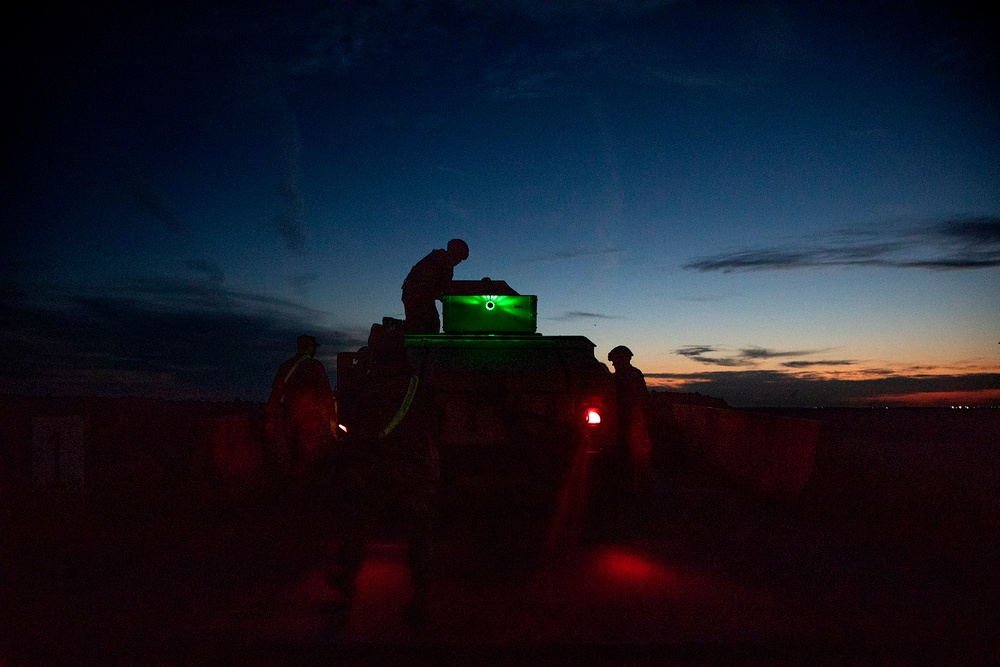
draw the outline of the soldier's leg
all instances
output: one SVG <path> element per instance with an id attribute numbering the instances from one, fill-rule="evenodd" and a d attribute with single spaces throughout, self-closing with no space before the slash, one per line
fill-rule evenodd
<path id="1" fill-rule="evenodd" d="M 377 475 L 372 469 L 373 462 L 363 456 L 351 463 L 351 469 L 346 477 L 348 487 L 344 511 L 344 531 L 334 567 L 326 572 L 327 584 L 349 599 L 354 593 L 357 576 L 364 562 L 368 541 L 373 533 L 381 499 L 378 490 L 373 488 Z"/>
<path id="2" fill-rule="evenodd" d="M 435 302 L 431 301 L 409 302 L 404 302 L 405 310 L 405 325 L 407 333 L 422 334 L 434 334 L 439 333 L 441 327 L 440 318 Z"/>
<path id="3" fill-rule="evenodd" d="M 344 493 L 342 534 L 333 561 L 326 569 L 324 576 L 326 584 L 338 593 L 339 598 L 324 604 L 323 609 L 326 619 L 323 633 L 340 633 L 346 630 L 355 593 L 358 575 L 364 562 L 369 533 L 371 506 L 366 489 L 367 475 L 356 468 L 346 473 L 344 482 L 347 486 Z"/>
<path id="4" fill-rule="evenodd" d="M 360 500 L 350 504 L 346 508 L 344 532 L 337 554 L 334 566 L 326 571 L 326 583 L 347 599 L 353 597 L 357 576 L 363 564 L 369 535 L 368 524 L 370 523 L 368 515 L 369 511 L 368 503 Z"/>
<path id="5" fill-rule="evenodd" d="M 407 542 L 407 556 L 411 582 L 412 595 L 404 610 L 407 622 L 414 627 L 425 624 L 428 603 L 433 554 L 432 549 L 432 537 L 434 518 L 434 504 L 436 497 L 436 486 L 424 484 L 405 500 L 404 504 L 407 520 L 406 538 Z"/>
<path id="6" fill-rule="evenodd" d="M 338 555 L 336 566 L 326 572 L 325 578 L 327 584 L 345 598 L 349 599 L 353 597 L 355 591 L 357 577 L 364 560 L 366 549 L 366 540 L 358 533 L 349 536 L 341 546 Z"/>

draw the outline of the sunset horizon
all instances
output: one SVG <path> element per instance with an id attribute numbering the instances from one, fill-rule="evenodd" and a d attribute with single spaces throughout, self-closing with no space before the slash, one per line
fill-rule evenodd
<path id="1" fill-rule="evenodd" d="M 706 393 L 736 406 L 893 405 L 996 404 L 1000 381 L 1000 85 L 991 18 L 973 7 L 901 3 L 556 2 L 445 2 L 140 7 L 118 2 L 51 13 L 43 3 L 12 19 L 4 67 L 9 115 L 3 129 L 8 186 L 0 214 L 0 392 L 16 394 L 130 394 L 202 400 L 264 400 L 272 375 L 303 333 L 315 335 L 332 381 L 336 381 L 336 353 L 365 346 L 371 325 L 404 316 L 400 287 L 410 268 L 428 252 L 460 237 L 471 249 L 454 278 L 504 280 L 520 294 L 538 296 L 538 333 L 590 338 L 599 362 L 618 344 L 630 347 L 650 387 Z"/>

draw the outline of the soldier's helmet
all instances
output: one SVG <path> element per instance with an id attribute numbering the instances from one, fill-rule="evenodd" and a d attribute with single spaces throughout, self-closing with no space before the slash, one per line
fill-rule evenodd
<path id="1" fill-rule="evenodd" d="M 469 257 L 469 248 L 466 242 L 460 239 L 451 239 L 447 245 L 447 251 L 461 261 L 463 261 Z"/>
<path id="2" fill-rule="evenodd" d="M 623 345 L 619 345 L 611 350 L 608 354 L 608 360 L 614 362 L 628 361 L 634 356 L 631 350 L 627 347 Z"/>

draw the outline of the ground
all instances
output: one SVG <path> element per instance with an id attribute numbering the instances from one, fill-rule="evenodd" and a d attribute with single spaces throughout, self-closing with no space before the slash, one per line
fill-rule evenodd
<path id="1" fill-rule="evenodd" d="M 6 553 L 2 632 L 12 660 L 167 663 L 219 660 L 238 663 L 332 656 L 360 662 L 395 661 L 394 655 L 447 657 L 454 662 L 494 661 L 615 662 L 643 656 L 663 662 L 856 663 L 985 663 L 998 658 L 995 561 L 943 562 L 913 548 L 844 535 L 791 504 L 764 503 L 731 485 L 691 468 L 661 470 L 644 524 L 625 538 L 587 533 L 568 546 L 530 555 L 497 532 L 497 544 L 489 545 L 474 516 L 462 516 L 437 535 L 432 601 L 424 627 L 409 628 L 400 612 L 409 592 L 404 546 L 387 529 L 373 538 L 354 601 L 348 608 L 322 577 L 339 540 L 337 494 L 328 491 L 286 502 L 264 495 L 231 496 L 223 503 L 195 499 L 169 507 L 121 508 L 117 513 L 56 500 L 34 510 L 37 518 L 59 506 L 63 514 L 47 527 L 8 522 L 14 548 Z"/>

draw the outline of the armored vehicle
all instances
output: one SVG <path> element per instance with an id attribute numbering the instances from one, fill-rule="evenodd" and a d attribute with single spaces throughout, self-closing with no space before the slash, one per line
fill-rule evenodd
<path id="1" fill-rule="evenodd" d="M 498 497 L 513 501 L 495 508 L 500 512 L 551 514 L 560 511 L 559 503 L 582 502 L 589 476 L 621 454 L 617 450 L 614 411 L 615 393 L 611 371 L 594 356 L 595 344 L 583 336 L 548 336 L 537 333 L 537 296 L 517 294 L 506 282 L 486 279 L 479 281 L 454 281 L 442 300 L 444 334 L 406 334 L 404 322 L 387 318 L 373 327 L 367 348 L 339 354 L 337 396 L 344 425 L 350 433 L 352 415 L 364 412 L 365 406 L 357 403 L 361 384 L 385 381 L 373 369 L 394 365 L 397 373 L 411 373 L 409 391 L 399 399 L 394 421 L 409 419 L 407 412 L 415 395 L 421 395 L 431 414 L 427 428 L 440 453 L 443 499 L 453 507 L 469 507 Z"/>

